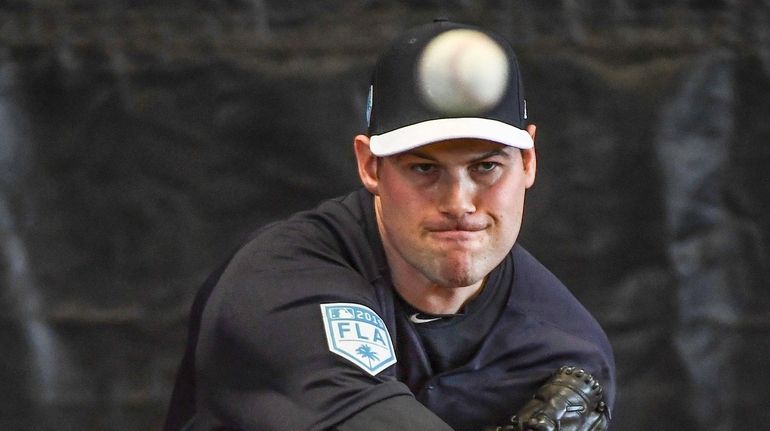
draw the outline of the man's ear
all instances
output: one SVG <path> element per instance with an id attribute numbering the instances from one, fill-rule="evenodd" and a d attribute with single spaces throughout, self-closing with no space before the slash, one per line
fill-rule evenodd
<path id="1" fill-rule="evenodd" d="M 526 130 L 531 137 L 533 141 L 534 142 L 535 142 L 536 134 L 536 130 L 537 128 L 535 124 L 529 124 L 526 126 Z"/>
<path id="2" fill-rule="evenodd" d="M 369 137 L 362 135 L 358 135 L 353 139 L 354 151 L 356 156 L 359 175 L 362 183 L 366 189 L 374 195 L 378 195 L 378 157 L 373 154 L 370 149 L 370 142 Z"/>
<path id="3" fill-rule="evenodd" d="M 525 177 L 525 187 L 529 188 L 534 184 L 536 173 L 537 164 L 535 146 L 529 149 L 522 149 L 521 152 Z M 533 124 L 529 124 L 526 128 L 526 130 L 530 135 L 534 144 L 536 135 L 536 126 Z"/>

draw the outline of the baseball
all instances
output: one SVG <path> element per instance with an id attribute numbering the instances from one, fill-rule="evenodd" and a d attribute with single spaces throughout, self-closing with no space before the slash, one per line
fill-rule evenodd
<path id="1" fill-rule="evenodd" d="M 506 53 L 500 45 L 482 32 L 468 29 L 457 29 L 442 33 L 429 42 L 422 53 L 418 65 L 418 86 L 425 103 L 437 111 L 456 115 L 477 114 L 494 107 L 506 91 L 508 79 L 508 61 Z"/>

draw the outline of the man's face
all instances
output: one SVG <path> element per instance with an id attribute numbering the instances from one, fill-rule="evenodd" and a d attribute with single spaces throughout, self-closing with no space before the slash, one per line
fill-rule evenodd
<path id="1" fill-rule="evenodd" d="M 463 139 L 438 142 L 399 154 L 378 159 L 376 163 L 376 179 L 373 189 L 379 225 L 391 269 L 407 275 L 406 279 L 418 282 L 427 282 L 444 287 L 464 287 L 479 282 L 500 263 L 516 241 L 521 225 L 525 190 L 534 182 L 535 166 L 534 150 L 524 151 L 485 140 Z"/>

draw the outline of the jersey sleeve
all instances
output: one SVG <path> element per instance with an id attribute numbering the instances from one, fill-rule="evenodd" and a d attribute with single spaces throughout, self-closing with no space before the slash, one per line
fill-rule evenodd
<path id="1" fill-rule="evenodd" d="M 394 378 L 391 367 L 377 369 L 378 361 L 387 360 L 385 351 L 366 347 L 368 342 L 390 342 L 389 330 L 383 325 L 373 289 L 360 274 L 335 262 L 324 262 L 313 257 L 287 266 L 278 261 L 265 265 L 263 260 L 246 250 L 235 258 L 223 275 L 204 310 L 198 347 L 196 377 L 197 423 L 242 430 L 327 430 L 374 403 L 396 396 L 412 396 L 407 387 Z M 333 344 L 347 341 L 346 337 L 361 342 L 333 351 Z M 350 304 L 350 307 L 331 309 L 328 304 Z M 369 309 L 372 314 L 357 316 L 359 310 Z M 337 323 L 336 334 L 328 332 Z"/>
<path id="2" fill-rule="evenodd" d="M 450 427 L 432 412 L 410 397 L 396 396 L 376 403 L 357 413 L 338 425 L 334 431 L 391 431 L 395 430 L 404 431 L 453 431 Z"/>

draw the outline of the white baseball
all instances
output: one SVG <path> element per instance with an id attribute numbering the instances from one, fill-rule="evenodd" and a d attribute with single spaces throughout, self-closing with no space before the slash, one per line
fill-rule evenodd
<path id="1" fill-rule="evenodd" d="M 455 29 L 442 33 L 429 42 L 422 54 L 418 64 L 418 86 L 426 103 L 438 111 L 456 115 L 480 113 L 496 105 L 506 91 L 509 71 L 507 55 L 501 46 L 487 35 L 476 30 L 464 29 Z"/>

